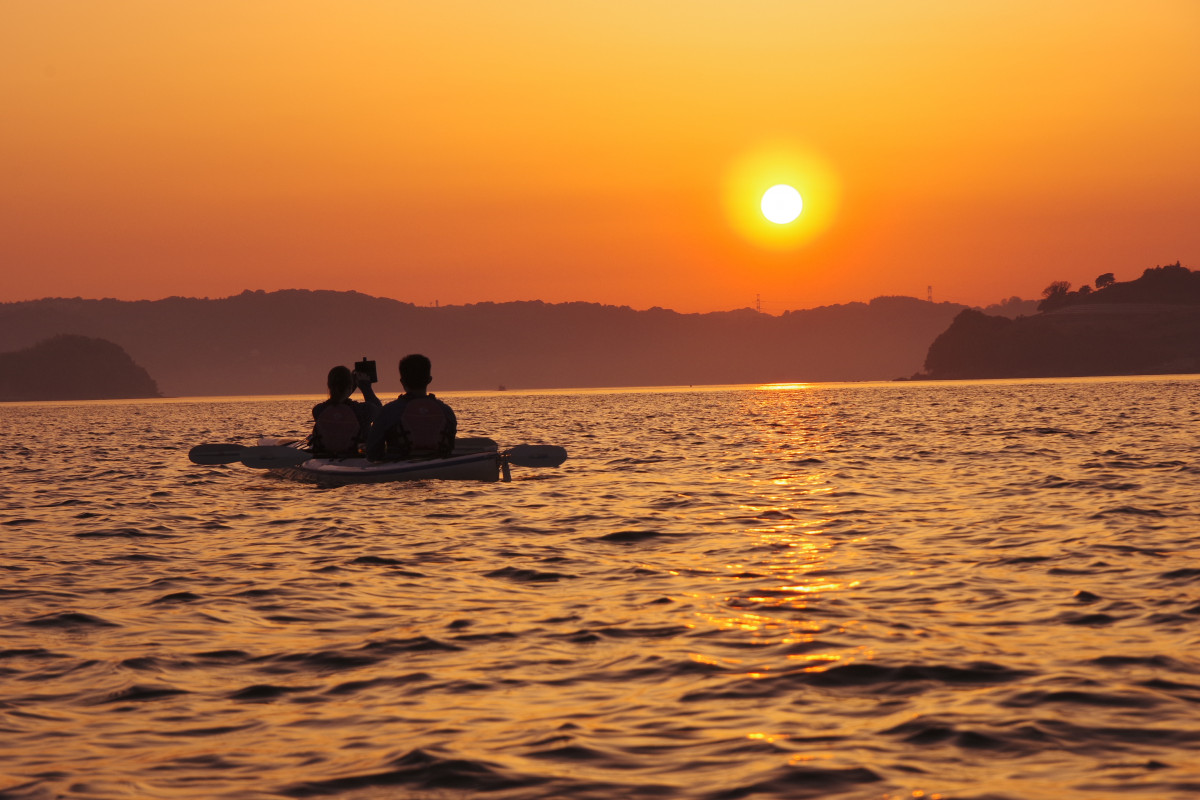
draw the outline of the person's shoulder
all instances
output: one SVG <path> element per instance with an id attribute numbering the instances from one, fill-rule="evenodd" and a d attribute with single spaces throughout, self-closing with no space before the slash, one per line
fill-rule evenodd
<path id="1" fill-rule="evenodd" d="M 407 401 L 403 396 L 382 405 L 377 414 L 376 421 L 383 419 L 385 420 L 402 413 Z"/>
<path id="2" fill-rule="evenodd" d="M 432 394 L 426 395 L 431 399 L 441 408 L 444 415 L 448 418 L 456 420 L 456 415 L 450 405 L 438 398 Z"/>

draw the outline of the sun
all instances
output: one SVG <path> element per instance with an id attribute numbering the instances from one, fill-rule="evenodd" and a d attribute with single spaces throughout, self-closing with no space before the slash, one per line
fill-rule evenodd
<path id="1" fill-rule="evenodd" d="M 763 214 L 769 221 L 781 225 L 791 223 L 799 217 L 803 209 L 803 200 L 796 188 L 787 184 L 776 184 L 770 188 L 763 194 L 760 205 Z"/>
<path id="2" fill-rule="evenodd" d="M 800 143 L 781 141 L 766 141 L 748 148 L 731 159 L 726 168 L 723 202 L 728 220 L 734 230 L 755 246 L 778 251 L 791 251 L 813 243 L 834 225 L 839 215 L 841 181 L 832 164 L 824 155 Z"/>

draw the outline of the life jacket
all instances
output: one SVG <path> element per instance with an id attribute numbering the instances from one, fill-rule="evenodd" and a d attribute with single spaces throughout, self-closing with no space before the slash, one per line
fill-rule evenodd
<path id="1" fill-rule="evenodd" d="M 424 455 L 435 454 L 448 455 L 453 448 L 453 441 L 442 403 L 430 396 L 407 400 L 401 414 L 399 429 L 402 451 L 406 455 Z"/>
<path id="2" fill-rule="evenodd" d="M 320 456 L 350 457 L 358 455 L 358 446 L 362 436 L 361 428 L 358 417 L 353 406 L 343 403 L 330 403 L 321 411 L 314 424 L 312 441 L 314 453 Z"/>

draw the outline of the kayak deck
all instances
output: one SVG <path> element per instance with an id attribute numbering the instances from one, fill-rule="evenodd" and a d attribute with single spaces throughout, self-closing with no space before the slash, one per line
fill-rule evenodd
<path id="1" fill-rule="evenodd" d="M 399 461 L 373 462 L 361 457 L 347 458 L 311 458 L 298 464 L 273 468 L 267 473 L 282 478 L 325 485 L 337 485 L 437 479 L 494 482 L 500 480 L 502 473 L 507 481 L 507 465 L 493 442 L 482 450 L 478 446 L 458 447 L 450 457 L 410 459 Z M 263 438 L 259 443 L 273 443 L 278 440 Z"/>

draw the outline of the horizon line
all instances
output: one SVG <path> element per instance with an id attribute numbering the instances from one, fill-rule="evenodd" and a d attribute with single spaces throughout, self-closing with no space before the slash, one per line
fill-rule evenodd
<path id="1" fill-rule="evenodd" d="M 992 303 L 975 305 L 951 300 L 936 301 L 911 295 L 891 294 L 876 295 L 869 300 L 856 300 L 799 308 L 789 308 L 774 313 L 751 305 L 720 310 L 693 312 L 685 312 L 659 305 L 641 308 L 628 305 L 587 300 L 551 301 L 536 299 L 493 301 L 489 300 L 444 304 L 434 300 L 432 304 L 415 302 L 381 295 L 374 295 L 354 289 L 323 289 L 289 288 L 268 290 L 260 289 L 244 289 L 238 293 L 220 297 L 176 295 L 154 298 L 131 299 L 116 297 L 52 296 L 0 301 L 0 305 L 11 305 L 49 301 L 117 302 L 130 303 L 146 302 L 151 303 L 173 300 L 217 301 L 230 300 L 247 295 L 268 295 L 290 293 L 360 295 L 367 298 L 394 302 L 418 308 L 462 308 L 481 305 L 502 305 L 535 304 L 558 306 L 581 304 L 643 312 L 662 311 L 683 315 L 696 315 L 734 313 L 747 311 L 768 316 L 778 316 L 789 313 L 856 304 L 868 305 L 876 300 L 896 298 L 937 305 L 952 305 L 978 309 L 1004 305 L 1016 300 L 1020 302 L 1035 302 L 1015 295 Z"/>

